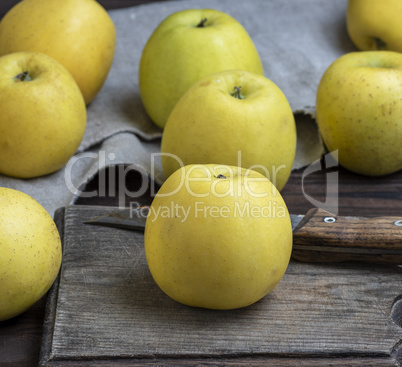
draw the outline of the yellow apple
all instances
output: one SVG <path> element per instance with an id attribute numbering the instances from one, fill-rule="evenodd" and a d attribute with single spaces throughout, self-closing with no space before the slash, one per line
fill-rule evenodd
<path id="1" fill-rule="evenodd" d="M 0 58 L 0 173 L 11 176 L 22 178 L 29 178 L 43 175 L 56 171 L 66 164 L 78 147 L 84 135 L 86 124 L 86 106 L 81 93 L 76 83 L 68 71 L 60 64 L 48 56 L 38 53 L 28 53 L 23 52 L 6 55 Z"/>
<path id="2" fill-rule="evenodd" d="M 199 163 L 204 164 L 215 163 L 239 166 L 253 169 L 265 175 L 281 190 L 289 178 L 295 156 L 296 146 L 296 132 L 294 116 L 286 98 L 279 88 L 271 81 L 263 76 L 243 71 L 225 71 L 205 77 L 193 85 L 183 96 L 171 112 L 163 133 L 161 148 L 163 169 L 167 178 L 182 165 Z"/>
<path id="3" fill-rule="evenodd" d="M 4 17 L 0 23 L 0 56 L 10 53 L 24 51 L 45 53 L 61 63 L 73 76 L 83 94 L 86 104 L 90 103 L 100 90 L 104 83 L 111 67 L 114 55 L 116 39 L 115 27 L 110 17 L 103 7 L 96 0 L 23 0 L 14 6 Z"/>
<path id="4" fill-rule="evenodd" d="M 0 321 L 12 318 L 24 312 L 45 295 L 53 283 L 58 273 L 61 263 L 62 255 L 61 242 L 57 228 L 51 217 L 39 203 L 28 195 L 19 191 L 1 187 L 0 192 Z"/>
<path id="5" fill-rule="evenodd" d="M 142 53 L 139 70 L 139 85 L 142 102 L 150 118 L 163 129 L 173 107 L 190 86 L 203 77 L 213 73 L 225 70 L 240 69 L 256 73 L 263 74 L 263 68 L 257 51 L 247 32 L 240 23 L 227 14 L 213 9 L 192 9 L 177 12 L 169 16 L 158 26 L 149 39 Z"/>
<path id="6" fill-rule="evenodd" d="M 237 167 L 211 164 L 213 165 L 188 165 L 178 170 L 166 180 L 154 198 L 147 218 L 145 232 L 145 252 L 150 271 L 156 283 L 171 298 L 186 305 L 214 309 L 233 309 L 247 306 L 256 302 L 273 290 L 282 278 L 289 263 L 292 247 L 292 229 L 288 210 L 279 192 L 267 178 L 257 172 Z"/>
<path id="7" fill-rule="evenodd" d="M 402 2 L 399 0 L 349 0 L 348 3 L 346 18 L 347 29 L 350 37 L 354 43 L 359 49 L 364 51 L 373 50 L 388 50 L 402 52 Z"/>
<path id="8" fill-rule="evenodd" d="M 383 175 L 395 172 L 402 168 L 402 54 L 391 51 L 362 51 L 345 54 L 331 64 L 322 77 L 317 91 L 316 110 L 316 119 L 324 141 L 329 151 L 339 150 L 338 155 L 339 163 L 346 168 L 357 173 L 367 175 Z"/>

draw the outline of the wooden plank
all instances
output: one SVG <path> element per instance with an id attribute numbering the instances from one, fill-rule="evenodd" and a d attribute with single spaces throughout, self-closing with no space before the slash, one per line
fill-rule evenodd
<path id="1" fill-rule="evenodd" d="M 75 206 L 67 208 L 64 215 L 64 255 L 59 284 L 53 291 L 49 300 L 42 352 L 41 366 L 67 365 L 72 361 L 94 362 L 97 366 L 112 360 L 117 365 L 136 361 L 145 365 L 158 360 L 170 360 L 175 365 L 178 358 L 194 361 L 215 358 L 229 361 L 235 358 L 237 366 L 242 357 L 245 364 L 251 355 L 264 360 L 275 358 L 284 361 L 290 358 L 341 358 L 344 362 L 350 359 L 358 362 L 374 358 L 378 362 L 394 363 L 402 336 L 402 328 L 391 318 L 391 310 L 396 298 L 402 294 L 402 269 L 396 266 L 378 266 L 359 264 L 311 264 L 292 261 L 279 286 L 260 302 L 246 308 L 232 311 L 216 311 L 187 307 L 168 298 L 155 284 L 146 265 L 142 233 L 85 225 L 82 221 L 117 208 Z"/>
<path id="2" fill-rule="evenodd" d="M 339 356 L 335 358 L 326 357 L 314 358 L 299 356 L 299 358 L 283 357 L 274 356 L 264 357 L 259 356 L 251 358 L 240 357 L 222 358 L 217 361 L 205 358 L 183 359 L 128 359 L 101 360 L 97 359 L 87 360 L 89 359 L 82 360 L 76 359 L 73 361 L 53 361 L 46 365 L 49 367 L 70 366 L 80 366 L 103 367 L 107 366 L 120 367 L 134 366 L 153 367 L 165 366 L 172 367 L 186 367 L 190 366 L 205 367 L 217 367 L 221 366 L 236 367 L 260 367 L 264 366 L 287 367 L 291 366 L 304 367 L 324 366 L 337 367 L 386 367 L 399 366 L 398 362 L 392 357 L 385 357 L 375 356 L 371 358 L 355 356 Z"/>

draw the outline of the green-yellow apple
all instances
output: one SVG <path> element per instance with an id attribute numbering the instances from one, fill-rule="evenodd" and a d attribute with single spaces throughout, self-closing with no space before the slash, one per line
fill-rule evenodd
<path id="1" fill-rule="evenodd" d="M 6 320 L 16 316 L 27 310 L 47 292 L 53 283 L 58 273 L 61 263 L 62 255 L 61 242 L 57 228 L 51 217 L 41 205 L 29 195 L 16 190 L 1 187 L 0 193 L 0 321 Z"/>
<path id="2" fill-rule="evenodd" d="M 296 132 L 294 116 L 286 98 L 279 88 L 271 81 L 263 76 L 244 71 L 224 71 L 205 77 L 193 85 L 182 97 L 171 112 L 163 133 L 161 149 L 163 169 L 167 178 L 182 165 L 200 163 L 204 164 L 215 163 L 233 165 L 254 169 L 265 175 L 281 190 L 289 178 L 295 156 L 296 144 Z"/>
<path id="3" fill-rule="evenodd" d="M 180 168 L 166 180 L 154 198 L 147 217 L 145 232 L 145 252 L 150 271 L 156 283 L 171 298 L 186 305 L 214 309 L 233 309 L 248 306 L 258 301 L 274 289 L 283 276 L 289 263 L 292 247 L 292 229 L 288 210 L 279 192 L 267 178 L 255 171 L 237 167 L 211 164 L 212 165 L 190 165 Z"/>
<path id="4" fill-rule="evenodd" d="M 22 52 L 5 55 L 0 58 L 0 173 L 11 176 L 22 178 L 30 178 L 51 173 L 62 168 L 76 151 L 84 135 L 86 124 L 86 106 L 80 90 L 69 72 L 60 64 L 45 54 Z"/>
<path id="5" fill-rule="evenodd" d="M 316 119 L 324 141 L 329 151 L 339 150 L 338 155 L 339 163 L 346 168 L 357 173 L 367 175 L 383 175 L 395 172 L 402 168 L 402 54 L 391 51 L 361 51 L 346 54 L 334 61 L 324 73 L 318 87 L 316 105 Z"/>
<path id="6" fill-rule="evenodd" d="M 111 67 L 115 51 L 116 35 L 115 27 L 110 17 L 103 7 L 96 0 L 23 0 L 15 5 L 4 17 L 0 23 L 0 56 L 11 53 L 24 51 L 45 53 L 59 62 L 72 74 L 83 94 L 86 104 L 90 103 L 100 90 L 104 83 Z"/>
<path id="7" fill-rule="evenodd" d="M 163 128 L 173 107 L 190 86 L 203 77 L 213 73 L 225 70 L 240 69 L 256 73 L 263 74 L 263 67 L 258 53 L 248 33 L 240 23 L 227 14 L 213 9 L 192 9 L 177 12 L 169 16 L 158 26 L 149 39 L 142 53 L 139 70 L 139 85 L 142 102 L 150 118 L 159 126 Z"/>
<path id="8" fill-rule="evenodd" d="M 399 0 L 349 0 L 347 9 L 346 20 L 347 28 L 350 38 L 359 49 L 364 51 L 373 50 L 388 50 L 402 52 L 402 2 Z"/>

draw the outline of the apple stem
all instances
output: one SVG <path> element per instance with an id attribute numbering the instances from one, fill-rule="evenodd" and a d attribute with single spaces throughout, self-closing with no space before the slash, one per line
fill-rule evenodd
<path id="1" fill-rule="evenodd" d="M 203 18 L 197 26 L 199 28 L 205 27 L 205 24 L 207 20 L 207 18 Z"/>
<path id="2" fill-rule="evenodd" d="M 237 87 L 236 85 L 234 88 L 234 91 L 230 94 L 234 97 L 240 99 L 244 99 L 244 97 L 241 93 L 241 86 Z"/>
<path id="3" fill-rule="evenodd" d="M 377 50 L 384 50 L 386 48 L 386 44 L 382 39 L 375 37 L 373 37 L 374 42 Z"/>
<path id="4" fill-rule="evenodd" d="M 30 81 L 32 80 L 29 75 L 29 72 L 27 71 L 25 71 L 15 76 L 14 79 L 17 82 Z"/>
<path id="5" fill-rule="evenodd" d="M 218 176 L 215 176 L 216 178 L 221 179 L 226 179 L 227 177 L 222 174 L 218 174 Z"/>

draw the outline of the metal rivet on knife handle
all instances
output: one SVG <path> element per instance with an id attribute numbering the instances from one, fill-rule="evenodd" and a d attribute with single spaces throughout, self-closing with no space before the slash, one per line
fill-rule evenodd
<path id="1" fill-rule="evenodd" d="M 383 217 L 365 218 L 336 216 L 321 209 L 316 208 L 309 211 L 294 230 L 292 257 L 298 260 L 319 262 L 330 261 L 364 261 L 378 263 L 402 265 L 402 219 L 398 217 Z"/>

